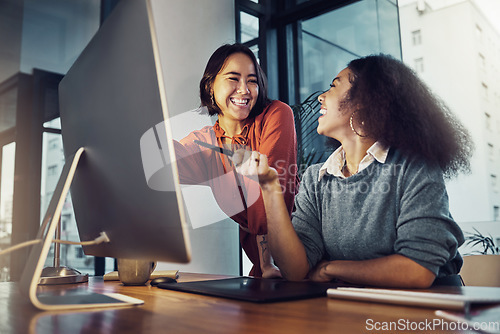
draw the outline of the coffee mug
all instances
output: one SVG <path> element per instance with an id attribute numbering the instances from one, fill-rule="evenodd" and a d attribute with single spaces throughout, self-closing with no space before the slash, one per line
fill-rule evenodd
<path id="1" fill-rule="evenodd" d="M 119 280 L 125 285 L 144 285 L 149 279 L 151 274 L 154 270 L 156 266 L 156 262 L 146 260 L 126 259 L 117 259 Z"/>

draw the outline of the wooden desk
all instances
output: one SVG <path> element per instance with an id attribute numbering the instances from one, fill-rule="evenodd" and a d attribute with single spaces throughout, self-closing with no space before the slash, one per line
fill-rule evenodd
<path id="1" fill-rule="evenodd" d="M 367 330 L 367 320 L 371 323 L 407 321 L 416 322 L 431 322 L 435 319 L 441 319 L 434 315 L 434 310 L 430 309 L 388 305 L 331 299 L 324 297 L 296 301 L 259 304 L 165 290 L 149 286 L 131 287 L 123 286 L 118 281 L 105 282 L 100 278 L 91 278 L 89 283 L 75 285 L 43 286 L 42 290 L 89 289 L 98 292 L 117 292 L 144 300 L 145 305 L 133 307 L 71 312 L 43 312 L 36 309 L 27 301 L 21 298 L 18 289 L 17 283 L 11 282 L 0 283 L 0 333 L 4 334 L 85 333 L 229 333 L 287 333 L 380 333 L 384 331 Z M 178 281 L 224 278 L 221 276 L 181 273 Z M 454 330 L 446 331 L 439 327 L 431 333 L 466 333 Z M 430 331 L 409 331 L 405 332 L 432 332 Z"/>

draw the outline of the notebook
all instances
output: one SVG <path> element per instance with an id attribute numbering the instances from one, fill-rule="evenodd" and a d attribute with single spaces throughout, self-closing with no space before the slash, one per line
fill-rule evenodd
<path id="1" fill-rule="evenodd" d="M 325 297 L 327 289 L 337 286 L 333 283 L 322 283 L 307 281 L 294 282 L 281 279 L 267 279 L 248 277 L 237 277 L 235 278 L 221 279 L 205 281 L 200 281 L 180 283 L 163 283 L 158 285 L 159 288 L 185 292 L 226 298 L 245 301 L 261 303 L 321 297 Z"/>
<path id="2" fill-rule="evenodd" d="M 156 270 L 151 274 L 150 279 L 153 279 L 159 277 L 169 277 L 175 279 L 179 278 L 178 277 L 178 270 Z M 119 280 L 119 276 L 117 271 L 113 271 L 104 275 L 103 278 L 104 281 L 113 280 Z"/>

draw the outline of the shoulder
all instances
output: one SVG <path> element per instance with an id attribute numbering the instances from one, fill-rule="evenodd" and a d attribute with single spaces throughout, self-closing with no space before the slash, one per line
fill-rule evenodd
<path id="1" fill-rule="evenodd" d="M 210 138 L 214 137 L 214 133 L 213 126 L 206 126 L 198 130 L 193 131 L 187 135 L 187 136 L 180 140 L 180 143 L 184 144 L 188 143 L 192 143 L 192 141 L 196 139 L 199 140 L 210 142 Z"/>
<path id="2" fill-rule="evenodd" d="M 313 164 L 306 168 L 305 174 L 310 175 L 314 174 L 315 173 L 319 173 L 320 168 L 322 167 L 324 163 L 317 163 Z"/>
<path id="3" fill-rule="evenodd" d="M 417 178 L 424 179 L 428 181 L 435 181 L 440 183 L 444 182 L 443 171 L 437 164 L 433 164 L 418 156 L 405 154 L 397 149 L 391 149 L 387 158 L 387 165 L 396 173 L 400 174 L 405 179 L 413 181 Z"/>
<path id="4" fill-rule="evenodd" d="M 319 182 L 318 180 L 320 168 L 321 168 L 323 164 L 321 163 L 317 163 L 319 164 L 314 164 L 308 167 L 307 168 L 303 174 L 301 178 L 301 186 L 303 185 L 302 184 L 307 187 L 314 186 L 318 184 Z"/>
<path id="5" fill-rule="evenodd" d="M 281 109 L 289 111 L 291 111 L 291 107 L 287 104 L 279 100 L 272 100 L 271 103 L 266 106 L 265 110 L 270 110 Z"/>
<path id="6" fill-rule="evenodd" d="M 210 136 L 214 133 L 214 129 L 213 126 L 204 126 L 204 127 L 198 130 L 192 131 L 190 134 L 194 136 Z"/>
<path id="7" fill-rule="evenodd" d="M 273 100 L 270 104 L 265 107 L 264 110 L 257 118 L 261 117 L 263 119 L 268 119 L 272 118 L 279 119 L 289 119 L 293 120 L 293 113 L 291 107 L 285 103 L 278 100 Z"/>
<path id="8" fill-rule="evenodd" d="M 332 186 L 332 178 L 326 178 L 324 177 L 318 180 L 319 176 L 319 171 L 323 164 L 320 163 L 309 166 L 300 177 L 300 182 L 297 197 L 296 195 L 297 201 L 301 199 L 308 201 L 320 201 L 324 198 L 329 194 L 328 188 Z"/>
<path id="9" fill-rule="evenodd" d="M 269 135 L 270 134 L 290 134 L 295 136 L 295 128 L 294 117 L 291 108 L 286 104 L 278 100 L 274 100 L 263 110 L 265 111 L 256 117 L 253 122 L 255 127 L 253 130 L 261 134 Z"/>

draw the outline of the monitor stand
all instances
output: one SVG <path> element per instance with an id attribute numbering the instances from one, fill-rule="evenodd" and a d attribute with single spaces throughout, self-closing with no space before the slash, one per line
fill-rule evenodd
<path id="1" fill-rule="evenodd" d="M 42 270 L 41 277 L 39 283 L 41 285 L 70 284 L 81 283 L 88 282 L 88 274 L 81 274 L 78 270 L 60 265 L 60 243 L 56 243 L 54 246 L 54 259 L 52 267 L 46 267 Z M 60 218 L 56 228 L 55 239 L 61 239 L 61 221 Z"/>
<path id="2" fill-rule="evenodd" d="M 68 284 L 83 283 L 88 282 L 88 274 L 83 274 L 76 269 L 70 268 L 63 266 L 54 265 L 53 267 L 46 267 L 42 270 L 41 277 L 39 283 L 41 285 L 47 285 Z"/>
<path id="3" fill-rule="evenodd" d="M 39 231 L 36 239 L 42 240 L 33 246 L 19 284 L 20 291 L 34 306 L 42 310 L 57 310 L 80 309 L 112 307 L 119 307 L 144 304 L 142 300 L 115 293 L 102 294 L 89 291 L 88 288 L 77 288 L 73 290 L 69 290 L 65 289 L 64 294 L 58 294 L 56 290 L 50 289 L 49 293 L 37 293 L 39 283 L 42 276 L 42 271 L 61 216 L 61 211 L 77 168 L 78 164 L 84 153 L 84 148 L 80 147 L 77 152 L 68 158 L 64 166 L 60 177 Z"/>

